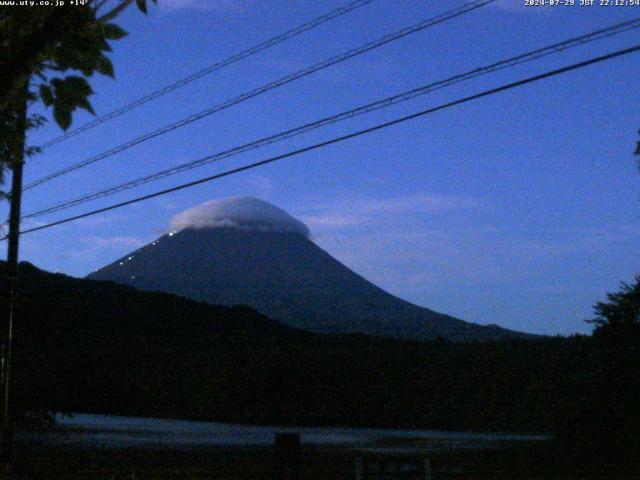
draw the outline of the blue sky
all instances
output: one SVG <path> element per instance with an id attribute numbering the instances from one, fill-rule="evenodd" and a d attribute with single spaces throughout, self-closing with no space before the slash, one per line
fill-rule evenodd
<path id="1" fill-rule="evenodd" d="M 640 177 L 632 155 L 640 126 L 638 77 L 640 53 L 457 107 L 358 139 L 130 207 L 24 236 L 21 257 L 45 269 L 82 276 L 165 233 L 172 215 L 210 199 L 247 194 L 272 202 L 308 224 L 316 243 L 351 268 L 392 293 L 416 303 L 470 321 L 547 334 L 588 333 L 593 304 L 638 273 Z M 398 41 L 264 95 L 25 193 L 24 212 L 244 143 L 331 114 L 640 15 L 640 7 L 585 7 L 525 8 L 516 0 L 503 1 Z M 151 91 L 347 2 L 335 0 L 159 0 L 147 18 L 132 9 L 120 20 L 131 35 L 113 45 L 117 79 L 92 78 L 94 109 L 102 115 Z M 118 119 L 52 147 L 25 167 L 27 182 L 287 74 L 463 3 L 459 1 L 377 0 L 367 6 L 205 78 Z M 47 222 L 274 155 L 596 55 L 639 43 L 638 32 L 631 32 L 436 92 L 397 106 L 63 212 L 38 219 Z M 61 133 L 52 122 L 30 137 L 35 145 Z M 73 120 L 76 126 L 92 118 L 82 112 Z"/>

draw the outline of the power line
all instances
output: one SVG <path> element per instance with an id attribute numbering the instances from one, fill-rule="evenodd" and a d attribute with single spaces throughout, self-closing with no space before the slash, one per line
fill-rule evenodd
<path id="1" fill-rule="evenodd" d="M 243 166 L 176 186 L 105 207 L 25 230 L 20 233 L 24 234 L 30 233 L 109 211 L 188 188 L 235 174 L 269 164 L 274 162 L 355 138 L 443 110 L 462 104 L 538 81 L 626 55 L 640 51 L 640 43 L 638 45 L 550 71 L 491 89 L 409 115 L 405 116 L 338 137 Z"/>
<path id="2" fill-rule="evenodd" d="M 337 56 L 332 57 L 317 64 L 263 85 L 257 88 L 192 115 L 125 143 L 110 149 L 102 153 L 57 171 L 25 185 L 23 189 L 27 190 L 61 176 L 119 153 L 139 144 L 170 132 L 269 91 L 280 87 L 334 65 L 355 57 L 409 35 L 457 17 L 491 3 L 497 0 L 474 0 L 460 7 L 446 12 L 436 17 L 431 18 L 387 35 Z"/>
<path id="3" fill-rule="evenodd" d="M 277 88 L 331 66 L 367 52 L 391 42 L 461 15 L 491 3 L 496 0 L 476 0 L 467 3 L 460 7 L 446 12 L 436 17 L 428 19 L 385 36 L 375 41 L 370 42 L 307 68 L 298 71 L 233 98 L 191 115 L 177 122 L 173 123 L 101 153 L 32 182 L 24 186 L 25 191 L 29 189 L 47 182 L 53 179 L 104 159 L 128 149 L 134 146 L 194 122 L 235 105 L 273 89 Z"/>
<path id="4" fill-rule="evenodd" d="M 42 150 L 93 128 L 180 88 L 216 71 L 261 52 L 343 15 L 371 3 L 374 0 L 356 0 L 287 31 L 211 65 L 177 81 L 161 88 L 113 111 L 95 119 L 79 127 L 52 139 L 40 146 Z"/>
<path id="5" fill-rule="evenodd" d="M 243 153 L 254 149 L 303 134 L 321 127 L 391 106 L 440 89 L 496 71 L 506 69 L 581 45 L 605 38 L 640 27 L 640 17 L 541 48 L 485 66 L 399 94 L 392 96 L 282 132 L 199 159 L 116 185 L 100 191 L 73 198 L 43 209 L 31 212 L 23 216 L 23 219 L 39 217 L 124 191 L 135 187 Z"/>

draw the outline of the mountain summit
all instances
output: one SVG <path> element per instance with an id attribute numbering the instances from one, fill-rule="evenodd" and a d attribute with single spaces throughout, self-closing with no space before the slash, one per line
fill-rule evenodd
<path id="1" fill-rule="evenodd" d="M 409 303 L 384 291 L 343 265 L 311 241 L 308 228 L 283 210 L 261 200 L 248 197 L 235 197 L 230 199 L 210 201 L 176 215 L 171 222 L 171 232 L 88 276 L 97 280 L 110 280 L 142 289 L 168 292 L 196 300 L 225 305 L 246 304 L 271 317 L 296 327 L 320 333 L 358 333 L 415 339 L 485 340 L 524 335 L 492 325 L 486 326 L 470 323 Z"/>

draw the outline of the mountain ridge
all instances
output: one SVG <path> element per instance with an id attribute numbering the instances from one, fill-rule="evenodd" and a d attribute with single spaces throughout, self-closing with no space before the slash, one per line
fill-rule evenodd
<path id="1" fill-rule="evenodd" d="M 441 338 L 454 341 L 491 340 L 529 335 L 495 326 L 474 324 L 407 302 L 381 289 L 344 265 L 303 235 L 290 232 L 254 231 L 231 227 L 188 228 L 165 235 L 87 276 L 90 280 L 110 280 L 144 290 L 163 291 L 200 301 L 224 305 L 245 304 L 270 317 L 292 326 L 318 333 L 358 333 L 407 339 L 430 340 Z"/>
<path id="2" fill-rule="evenodd" d="M 586 366 L 582 339 L 535 338 L 488 342 L 420 342 L 359 335 L 320 335 L 283 325 L 245 306 L 227 307 L 197 302 L 166 293 L 142 291 L 121 284 L 82 279 L 47 272 L 21 262 L 14 328 L 14 399 L 20 412 L 79 412 L 278 425 L 310 425 L 520 431 L 545 431 L 550 423 L 556 392 Z M 6 265 L 0 261 L 0 274 Z"/>

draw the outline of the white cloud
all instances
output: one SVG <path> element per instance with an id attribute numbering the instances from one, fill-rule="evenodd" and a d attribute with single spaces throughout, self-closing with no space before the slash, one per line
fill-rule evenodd
<path id="1" fill-rule="evenodd" d="M 536 239 L 532 240 L 524 239 L 519 245 L 519 249 L 525 254 L 534 256 L 561 257 L 576 253 L 595 253 L 611 251 L 612 245 L 627 242 L 637 242 L 640 238 L 640 227 L 636 225 L 629 225 L 623 226 L 617 225 L 615 226 L 604 226 L 556 230 L 549 233 L 550 238 L 543 240 Z"/>
<path id="2" fill-rule="evenodd" d="M 307 227 L 301 222 L 290 216 L 287 212 L 264 201 L 250 197 L 233 197 L 209 201 L 197 206 L 179 213 L 173 217 L 170 223 L 171 230 L 181 230 L 187 228 L 201 229 L 206 228 L 236 228 L 247 230 L 270 232 L 283 232 L 298 233 L 308 237 L 310 233 Z"/>
<path id="3" fill-rule="evenodd" d="M 92 235 L 83 237 L 79 240 L 87 247 L 83 248 L 75 248 L 64 252 L 59 255 L 63 258 L 74 259 L 79 259 L 94 258 L 97 254 L 106 249 L 127 250 L 141 247 L 146 243 L 143 239 L 129 236 L 103 237 Z"/>
<path id="4" fill-rule="evenodd" d="M 178 209 L 179 207 L 177 203 L 172 201 L 162 201 L 160 205 L 161 208 L 167 211 L 174 211 Z"/>
<path id="5" fill-rule="evenodd" d="M 303 216 L 302 219 L 308 226 L 321 228 L 326 227 L 332 228 L 333 227 L 341 227 L 359 225 L 363 223 L 365 219 L 353 215 L 337 213 L 333 214 L 329 213 L 324 214 Z"/>
<path id="6" fill-rule="evenodd" d="M 135 237 L 128 236 L 108 237 L 109 238 L 95 236 L 85 237 L 84 241 L 88 243 L 92 244 L 97 247 L 124 247 L 135 248 L 143 246 L 145 243 L 142 239 Z"/>
<path id="7" fill-rule="evenodd" d="M 466 209 L 466 208 L 478 206 L 481 203 L 477 200 L 466 197 L 437 195 L 422 193 L 411 194 L 411 195 L 381 199 L 369 199 L 357 205 L 357 208 L 364 213 L 378 214 L 383 213 L 393 214 L 434 212 L 448 210 Z"/>
<path id="8" fill-rule="evenodd" d="M 253 175 L 247 179 L 247 184 L 250 190 L 255 193 L 262 196 L 267 196 L 275 190 L 275 187 L 272 181 L 268 177 L 261 175 Z"/>
<path id="9" fill-rule="evenodd" d="M 23 220 L 21 224 L 21 230 L 25 230 L 27 229 L 34 228 L 46 225 L 48 223 L 47 222 L 35 220 L 31 218 L 26 218 L 28 219 Z M 2 228 L 4 233 L 6 228 L 3 224 Z"/>
<path id="10" fill-rule="evenodd" d="M 103 214 L 101 215 L 93 216 L 80 219 L 76 222 L 77 225 L 88 226 L 92 227 L 95 226 L 111 225 L 116 224 L 123 223 L 129 219 L 128 215 L 122 214 Z"/>
<path id="11" fill-rule="evenodd" d="M 309 213 L 301 215 L 302 220 L 311 227 L 321 230 L 334 229 L 366 225 L 369 224 L 394 223 L 404 216 L 419 214 L 432 214 L 449 211 L 460 211 L 480 208 L 484 206 L 481 200 L 469 197 L 432 194 L 420 192 L 401 196 L 381 198 L 367 198 L 341 199 L 340 203 L 320 205 L 311 208 Z"/>

